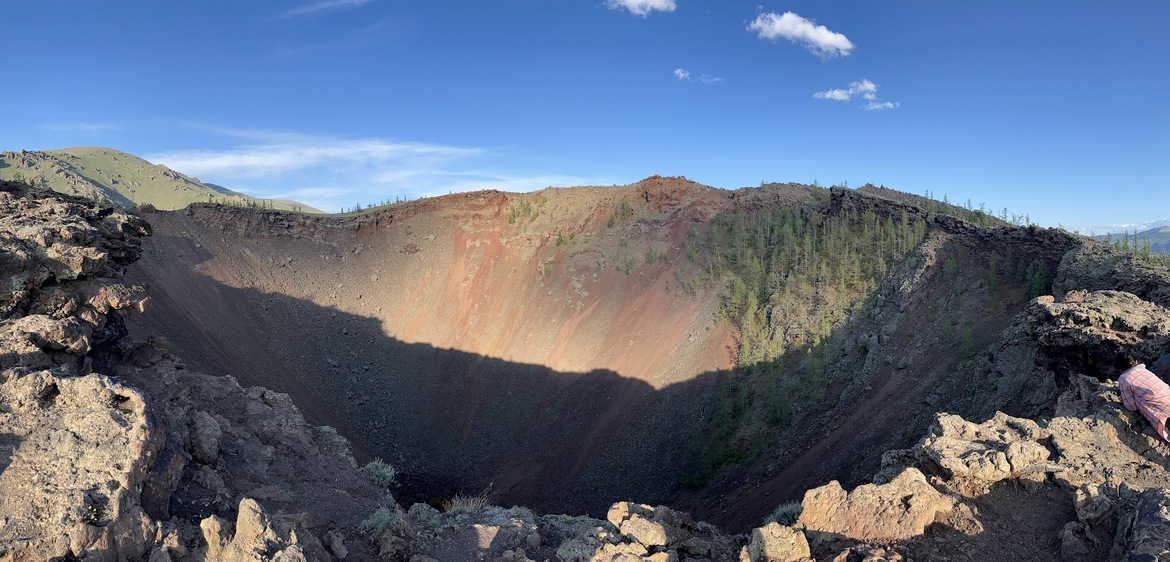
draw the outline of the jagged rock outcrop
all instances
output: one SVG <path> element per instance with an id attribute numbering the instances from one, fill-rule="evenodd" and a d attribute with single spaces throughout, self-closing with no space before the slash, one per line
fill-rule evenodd
<path id="1" fill-rule="evenodd" d="M 693 521 L 687 514 L 662 506 L 655 507 L 619 501 L 610 508 L 608 520 L 562 515 L 537 515 L 525 508 L 457 506 L 442 513 L 426 504 L 415 504 L 407 512 L 384 509 L 369 520 L 373 538 L 381 547 L 381 553 L 387 558 L 419 561 L 472 560 L 524 561 L 529 560 L 555 560 L 563 562 L 626 561 L 736 560 L 744 549 L 745 537 L 727 535 L 707 523 Z"/>
<path id="2" fill-rule="evenodd" d="M 373 555 L 362 541 L 345 548 L 344 535 L 356 535 L 359 521 L 378 506 L 394 502 L 388 492 L 373 485 L 359 471 L 346 441 L 329 428 L 309 426 L 286 395 L 257 388 L 243 389 L 232 378 L 188 372 L 161 338 L 139 343 L 126 338 L 121 316 L 145 305 L 145 290 L 122 283 L 120 274 L 140 254 L 138 237 L 151 232 L 143 219 L 111 208 L 0 181 L 0 403 L 0 560 L 35 561 L 54 559 L 118 560 L 263 560 L 281 553 L 286 560 L 329 560 L 331 556 L 314 536 L 330 536 L 333 556 L 343 551 L 367 558 Z"/>
<path id="3" fill-rule="evenodd" d="M 752 531 L 750 541 L 741 554 L 740 560 L 747 562 L 796 562 L 810 559 L 811 553 L 808 541 L 804 533 L 797 529 L 773 522 L 765 525 Z"/>
<path id="4" fill-rule="evenodd" d="M 99 552 L 108 557 L 139 558 L 149 550 L 156 530 L 142 508 L 139 492 L 163 441 L 145 396 L 138 390 L 102 376 L 87 376 L 93 366 L 93 354 L 125 333 L 120 317 L 129 309 L 141 307 L 145 298 L 140 289 L 123 286 L 115 279 L 139 253 L 137 237 L 150 231 L 148 225 L 136 217 L 71 198 L 31 193 L 21 184 L 0 182 L 0 382 L 0 507 L 0 557 L 15 560 L 37 560 Z"/>
<path id="5" fill-rule="evenodd" d="M 1070 291 L 1091 291 L 1112 290 L 1130 292 L 1141 299 L 1170 309 L 1170 286 L 1165 268 L 1145 261 L 1134 255 L 1117 251 L 1100 242 L 1086 242 L 1083 246 L 1065 255 L 1053 283 L 1053 294 L 1059 296 Z"/>
<path id="6" fill-rule="evenodd" d="M 1127 292 L 1105 290 L 1088 293 L 1082 291 L 1069 293 L 1062 302 L 1057 302 L 1051 297 L 1042 297 L 1029 312 L 1046 316 L 1030 320 L 1036 327 L 1032 334 L 1041 352 L 1037 360 L 1059 376 L 1076 373 L 1115 378 L 1128 367 L 1127 358 L 1134 357 L 1152 362 L 1170 347 L 1170 316 L 1166 308 Z"/>
<path id="7" fill-rule="evenodd" d="M 980 414 L 989 416 L 999 409 L 1019 415 L 1034 416 L 1051 409 L 1061 391 L 1077 373 L 1115 379 L 1127 366 L 1129 356 L 1151 362 L 1170 349 L 1170 319 L 1167 309 L 1126 292 L 1106 290 L 1094 292 L 1070 291 L 1059 301 L 1050 296 L 1042 296 L 1030 302 L 989 351 L 992 372 L 983 382 L 986 386 L 978 398 Z"/>
<path id="8" fill-rule="evenodd" d="M 148 412 L 142 392 L 99 376 L 76 377 L 56 371 L 32 371 L 21 368 L 5 371 L 0 389 L 0 519 L 0 559 L 23 560 L 46 560 L 75 555 L 91 555 L 113 559 L 140 559 L 149 549 L 155 534 L 153 523 L 142 509 L 139 492 L 160 446 L 162 437 Z"/>
<path id="9" fill-rule="evenodd" d="M 291 517 L 273 518 L 253 499 L 245 498 L 239 504 L 238 514 L 233 527 L 214 514 L 203 520 L 200 525 L 207 545 L 205 562 L 248 562 L 266 560 L 277 562 L 328 562 L 332 557 L 319 540 L 305 528 L 307 519 Z"/>
<path id="10" fill-rule="evenodd" d="M 882 482 L 909 466 L 920 468 L 938 488 L 960 499 L 960 508 L 972 529 L 988 525 L 978 516 L 980 498 L 995 495 L 1002 483 L 1010 482 L 1032 493 L 1059 499 L 1074 508 L 1057 533 L 1062 560 L 1140 559 L 1140 555 L 1170 553 L 1170 535 L 1158 534 L 1169 521 L 1164 500 L 1170 480 L 1170 446 L 1156 435 L 1141 415 L 1122 408 L 1115 381 L 1086 376 L 1082 372 L 1106 373 L 1129 354 L 1151 359 L 1166 348 L 1166 323 L 1170 318 L 1170 311 L 1118 290 L 1089 293 L 1073 292 L 1061 303 L 1047 296 L 1035 300 L 1003 337 L 1014 345 L 1036 349 L 1035 362 L 1059 367 L 1068 373 L 1063 392 L 1050 406 L 1051 416 L 1032 420 L 999 413 L 981 424 L 941 413 L 931 433 L 911 450 L 887 452 L 877 481 Z M 1057 373 L 1041 368 L 1048 378 L 1055 379 Z"/>
<path id="11" fill-rule="evenodd" d="M 814 543 L 843 538 L 866 542 L 885 542 L 902 540 L 921 535 L 927 526 L 933 523 L 939 515 L 951 511 L 955 505 L 955 500 L 932 487 L 921 472 L 914 468 L 908 468 L 887 483 L 862 485 L 846 493 L 836 481 L 807 492 L 802 503 L 802 511 L 796 525 L 812 537 Z"/>
<path id="12" fill-rule="evenodd" d="M 38 368 L 54 367 L 75 374 L 85 374 L 93 367 L 85 362 L 93 348 L 109 344 L 125 333 L 121 318 L 129 309 L 141 309 L 145 298 L 141 289 L 123 285 L 116 279 L 141 253 L 138 237 L 149 233 L 149 225 L 138 217 L 95 206 L 88 201 L 57 196 L 25 196 L 25 186 L 0 181 L 0 369 L 18 366 Z"/>

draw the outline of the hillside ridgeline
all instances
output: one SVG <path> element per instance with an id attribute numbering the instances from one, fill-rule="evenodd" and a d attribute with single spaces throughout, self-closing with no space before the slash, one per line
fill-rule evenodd
<path id="1" fill-rule="evenodd" d="M 217 202 L 248 207 L 262 207 L 320 213 L 321 211 L 295 201 L 272 199 L 259 199 L 199 180 L 123 152 L 103 147 L 72 147 L 66 149 L 42 151 L 14 151 L 0 152 L 0 180 L 21 181 L 63 193 L 130 208 L 144 204 L 165 210 L 176 210 L 196 202 Z"/>

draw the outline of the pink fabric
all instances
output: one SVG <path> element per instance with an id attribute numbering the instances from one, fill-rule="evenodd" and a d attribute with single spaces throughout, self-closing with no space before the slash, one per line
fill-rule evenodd
<path id="1" fill-rule="evenodd" d="M 1139 365 L 1124 372 L 1119 379 L 1120 391 L 1124 407 L 1130 410 L 1139 411 L 1153 426 L 1156 432 L 1165 440 L 1170 441 L 1170 436 L 1167 431 L 1166 422 L 1170 412 L 1170 387 L 1153 373 L 1146 369 L 1144 365 Z"/>

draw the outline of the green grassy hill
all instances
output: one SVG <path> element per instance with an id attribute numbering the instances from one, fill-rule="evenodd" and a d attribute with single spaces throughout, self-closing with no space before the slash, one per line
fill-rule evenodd
<path id="1" fill-rule="evenodd" d="M 42 151 L 13 151 L 0 153 L 0 180 L 21 180 L 63 193 L 77 195 L 130 207 L 148 204 L 162 210 L 180 209 L 191 203 L 212 201 L 245 206 L 257 206 L 318 213 L 322 211 L 295 201 L 259 199 L 212 184 L 208 184 L 126 153 L 104 147 L 75 147 L 58 150 Z"/>

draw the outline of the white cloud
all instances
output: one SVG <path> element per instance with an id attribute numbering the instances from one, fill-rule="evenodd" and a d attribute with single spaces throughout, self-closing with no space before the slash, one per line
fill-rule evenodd
<path id="1" fill-rule="evenodd" d="M 863 98 L 871 101 L 876 99 L 876 93 L 878 86 L 872 82 L 864 78 L 861 82 L 854 82 L 850 84 L 850 90 L 858 94 L 862 95 Z"/>
<path id="2" fill-rule="evenodd" d="M 147 159 L 191 175 L 208 175 L 221 174 L 235 176 L 260 177 L 284 174 L 306 169 L 324 167 L 366 166 L 405 163 L 423 164 L 479 154 L 479 150 L 428 144 L 390 141 L 379 139 L 338 140 L 324 139 L 307 139 L 302 141 L 248 146 L 225 150 L 191 150 L 167 152 L 150 155 Z"/>
<path id="3" fill-rule="evenodd" d="M 682 68 L 675 68 L 673 73 L 677 80 L 694 81 L 690 72 Z M 716 83 L 724 81 L 723 78 L 706 74 L 699 75 L 698 81 L 705 84 Z"/>
<path id="4" fill-rule="evenodd" d="M 612 10 L 617 10 L 623 8 L 629 11 L 631 14 L 646 17 L 653 11 L 672 12 L 676 9 L 676 4 L 675 0 L 606 0 L 607 6 Z"/>
<path id="5" fill-rule="evenodd" d="M 329 10 L 349 9 L 358 7 L 376 0 L 322 0 L 317 2 L 293 8 L 281 14 L 280 18 L 291 18 L 303 16 Z"/>
<path id="6" fill-rule="evenodd" d="M 814 93 L 814 97 L 821 99 L 825 99 L 837 101 L 849 101 L 852 95 L 849 91 L 841 89 L 834 89 L 826 91 Z"/>
<path id="7" fill-rule="evenodd" d="M 528 191 L 551 186 L 612 184 L 610 179 L 543 173 L 527 174 L 531 166 L 521 163 L 516 167 L 526 172 L 516 173 L 501 168 L 509 155 L 495 150 L 376 138 L 346 139 L 267 130 L 229 129 L 192 125 L 193 129 L 230 139 L 228 148 L 180 150 L 145 155 L 146 159 L 192 176 L 261 198 L 294 199 L 331 213 L 358 203 L 363 205 L 404 197 L 410 199 L 478 189 L 498 189 L 512 191 Z"/>
<path id="8" fill-rule="evenodd" d="M 848 102 L 855 96 L 859 96 L 869 102 L 863 107 L 867 111 L 896 109 L 900 104 L 898 102 L 878 101 L 877 97 L 878 85 L 866 78 L 859 81 L 851 82 L 847 89 L 832 89 L 814 93 L 814 98 L 836 101 Z"/>
<path id="9" fill-rule="evenodd" d="M 1129 232 L 1130 234 L 1139 233 L 1157 228 L 1170 227 L 1170 218 L 1166 218 L 1142 223 L 1114 224 L 1089 224 L 1076 226 L 1072 227 L 1072 230 L 1081 234 L 1090 235 L 1120 234 L 1124 232 Z"/>
<path id="10" fill-rule="evenodd" d="M 848 89 L 833 89 L 821 92 L 814 93 L 814 97 L 821 99 L 827 99 L 837 101 L 849 101 L 854 95 L 861 95 L 864 99 L 872 101 L 876 99 L 877 85 L 866 79 L 850 83 Z"/>
<path id="11" fill-rule="evenodd" d="M 771 12 L 760 14 L 748 27 L 749 31 L 757 31 L 759 38 L 774 41 L 782 37 L 796 43 L 800 43 L 813 53 L 824 58 L 836 56 L 848 56 L 854 47 L 851 41 L 843 34 L 831 31 L 823 25 L 819 25 L 792 12 L 786 12 L 781 15 Z"/>

